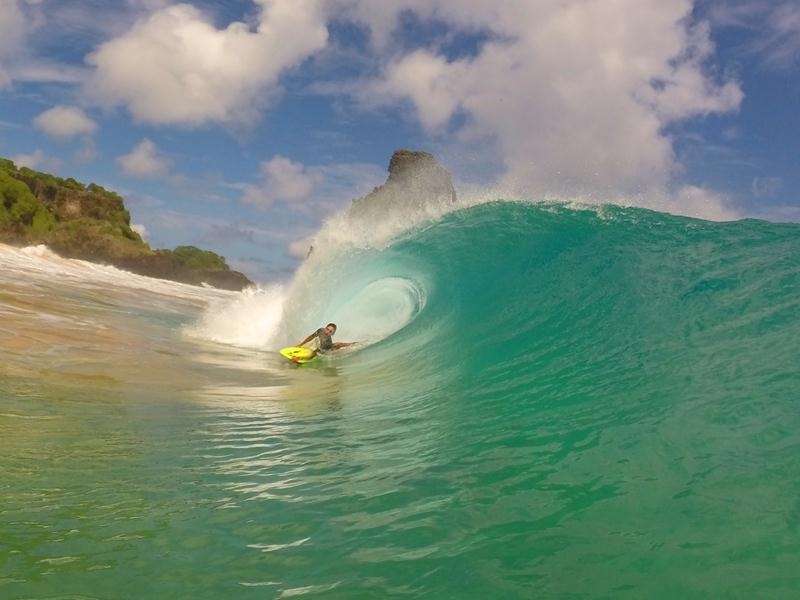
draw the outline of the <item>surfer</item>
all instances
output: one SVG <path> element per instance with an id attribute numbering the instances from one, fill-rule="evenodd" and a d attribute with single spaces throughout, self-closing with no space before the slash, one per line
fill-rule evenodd
<path id="1" fill-rule="evenodd" d="M 337 328 L 336 324 L 332 323 L 328 323 L 324 328 L 320 328 L 306 337 L 298 346 L 303 346 L 316 338 L 317 340 L 317 346 L 312 355 L 306 358 L 306 360 L 314 357 L 319 353 L 324 353 L 356 344 L 358 342 L 333 342 L 332 337 L 335 333 Z"/>

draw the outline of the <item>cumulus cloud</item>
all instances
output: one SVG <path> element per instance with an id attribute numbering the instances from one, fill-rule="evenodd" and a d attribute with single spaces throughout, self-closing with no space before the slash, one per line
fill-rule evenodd
<path id="1" fill-rule="evenodd" d="M 0 90 L 11 84 L 12 78 L 9 68 L 9 61 L 19 52 L 25 38 L 27 27 L 27 22 L 17 0 L 0 0 Z"/>
<path id="2" fill-rule="evenodd" d="M 141 224 L 131 224 L 131 229 L 135 232 L 139 234 L 143 241 L 147 241 L 149 237 L 149 233 L 145 225 Z"/>
<path id="3" fill-rule="evenodd" d="M 9 87 L 14 81 L 33 82 L 75 83 L 82 80 L 83 74 L 81 69 L 37 55 L 37 47 L 45 38 L 49 43 L 62 31 L 57 26 L 40 35 L 41 31 L 47 27 L 43 2 L 36 0 L 0 0 L 0 90 Z"/>
<path id="4" fill-rule="evenodd" d="M 500 186 L 511 192 L 535 197 L 548 194 L 605 198 L 621 194 L 631 197 L 653 190 L 666 190 L 679 168 L 666 128 L 678 120 L 737 110 L 743 96 L 737 81 L 716 81 L 705 68 L 714 50 L 707 25 L 692 22 L 692 3 L 688 0 L 622 0 L 612 3 L 596 1 L 583 2 L 447 0 L 431 3 L 420 0 L 402 0 L 378 11 L 369 1 L 350 1 L 348 16 L 365 24 L 375 35 L 376 45 L 387 42 L 381 76 L 362 83 L 355 94 L 366 106 L 409 106 L 424 129 L 434 136 L 455 133 L 460 145 L 484 143 L 498 152 L 503 169 Z M 452 58 L 436 47 L 417 48 L 399 55 L 387 44 L 404 10 L 464 32 L 482 33 L 485 41 L 473 55 Z"/>
<path id="5" fill-rule="evenodd" d="M 643 202 L 641 205 L 663 211 L 715 221 L 729 221 L 744 217 L 740 211 L 730 206 L 726 196 L 721 193 L 701 186 L 687 185 L 681 185 L 667 197 L 660 198 L 657 193 Z"/>
<path id="6" fill-rule="evenodd" d="M 25 32 L 27 28 L 27 23 L 24 15 L 17 0 L 0 0 L 0 56 L 6 55 L 17 50 L 17 47 L 24 37 Z"/>
<path id="7" fill-rule="evenodd" d="M 369 83 L 362 98 L 365 102 L 376 105 L 398 99 L 408 98 L 414 105 L 418 119 L 428 132 L 434 132 L 447 124 L 460 106 L 458 79 L 469 74 L 470 66 L 467 61 L 450 63 L 442 57 L 434 55 L 425 50 L 417 50 L 388 65 L 384 78 Z"/>
<path id="8" fill-rule="evenodd" d="M 41 165 L 46 159 L 46 154 L 40 149 L 38 149 L 33 152 L 26 154 L 19 154 L 12 157 L 12 161 L 19 167 L 27 167 L 33 169 L 35 169 Z"/>
<path id="9" fill-rule="evenodd" d="M 62 139 L 68 139 L 78 135 L 90 135 L 98 128 L 96 122 L 91 119 L 79 107 L 58 105 L 38 115 L 33 121 L 35 127 L 50 136 Z"/>
<path id="10" fill-rule="evenodd" d="M 24 153 L 15 155 L 10 159 L 19 167 L 27 167 L 33 169 L 43 169 L 49 171 L 58 171 L 62 165 L 59 159 L 49 156 L 39 148 L 31 153 Z"/>
<path id="11" fill-rule="evenodd" d="M 270 93 L 277 89 L 279 76 L 327 45 L 328 34 L 319 0 L 256 0 L 261 9 L 255 29 L 242 22 L 235 22 L 219 30 L 208 16 L 190 4 L 179 4 L 159 9 L 135 24 L 128 32 L 101 45 L 86 58 L 94 70 L 85 88 L 89 96 L 103 106 L 125 106 L 137 120 L 150 123 L 196 126 L 211 122 L 226 123 L 247 122 L 257 117 Z"/>
<path id="12" fill-rule="evenodd" d="M 249 185 L 245 186 L 241 201 L 245 204 L 263 209 L 270 207 L 275 201 L 292 202 L 298 202 L 309 198 L 320 179 L 319 173 L 307 168 L 302 164 L 281 156 L 277 156 L 261 163 L 261 181 L 256 185 Z"/>
<path id="13" fill-rule="evenodd" d="M 278 202 L 291 206 L 293 210 L 306 213 L 309 224 L 336 212 L 355 198 L 365 195 L 386 179 L 386 170 L 373 164 L 363 163 L 336 163 L 320 165 L 306 165 L 279 155 L 262 162 L 260 168 L 260 178 L 257 183 L 237 186 L 242 190 L 241 203 L 260 209 L 268 209 Z"/>
<path id="14" fill-rule="evenodd" d="M 129 153 L 117 158 L 117 163 L 124 173 L 130 176 L 147 179 L 153 179 L 165 177 L 168 173 L 171 162 L 168 158 L 164 156 L 153 142 L 148 139 L 144 139 Z"/>

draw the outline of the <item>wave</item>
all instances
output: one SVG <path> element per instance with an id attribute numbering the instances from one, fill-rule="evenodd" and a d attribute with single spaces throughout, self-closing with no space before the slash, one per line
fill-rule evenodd
<path id="1" fill-rule="evenodd" d="M 412 218 L 389 235 L 361 235 L 373 231 L 362 223 L 357 234 L 341 221 L 317 238 L 313 252 L 289 286 L 252 292 L 240 314 L 218 306 L 219 326 L 231 330 L 238 317 L 264 327 L 250 327 L 237 342 L 269 349 L 293 343 L 330 320 L 339 324 L 337 339 L 367 342 L 369 351 L 351 353 L 346 360 L 371 368 L 389 361 L 413 375 L 424 365 L 436 364 L 440 377 L 466 382 L 496 378 L 511 390 L 581 376 L 638 385 L 639 380 L 660 379 L 664 385 L 679 374 L 694 382 L 730 377 L 733 364 L 742 383 L 753 375 L 792 370 L 798 356 L 790 341 L 800 334 L 800 226 L 749 220 L 725 223 L 703 221 L 640 209 L 611 206 L 580 208 L 563 204 L 496 201 L 466 208 L 456 207 L 432 218 Z"/>
<path id="2" fill-rule="evenodd" d="M 145 291 L 149 294 L 189 301 L 196 304 L 205 305 L 209 302 L 234 298 L 234 292 L 208 287 L 202 287 L 134 274 L 112 266 L 75 259 L 64 258 L 51 251 L 44 245 L 31 246 L 20 248 L 0 244 L 0 263 L 2 270 L 0 281 L 13 281 L 17 284 L 22 284 L 28 280 L 38 283 L 48 281 L 55 283 L 71 284 L 81 289 L 102 291 L 117 290 Z"/>

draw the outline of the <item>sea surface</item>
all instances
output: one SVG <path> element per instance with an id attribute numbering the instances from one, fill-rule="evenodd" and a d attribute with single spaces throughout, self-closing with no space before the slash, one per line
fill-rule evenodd
<path id="1" fill-rule="evenodd" d="M 339 222 L 323 233 L 293 279 L 237 293 L 152 280 L 98 265 L 61 259 L 42 248 L 0 248 L 0 599 L 140 599 L 629 598 L 799 598 L 800 581 L 800 225 L 747 220 L 719 224 L 631 208 L 497 201 L 427 214 L 386 228 Z M 276 353 L 331 320 L 340 325 L 335 340 L 361 343 L 313 366 L 295 367 Z"/>

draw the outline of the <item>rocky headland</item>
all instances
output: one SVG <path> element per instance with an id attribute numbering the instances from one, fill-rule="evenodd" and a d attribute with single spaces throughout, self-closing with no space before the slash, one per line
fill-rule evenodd
<path id="1" fill-rule="evenodd" d="M 182 246 L 173 250 L 153 249 L 130 227 L 130 215 L 119 195 L 93 183 L 85 185 L 71 178 L 64 179 L 23 167 L 17 168 L 12 161 L 0 158 L 0 242 L 17 246 L 43 244 L 61 256 L 110 265 L 138 274 L 196 285 L 205 284 L 228 290 L 240 290 L 253 284 L 246 276 L 229 268 L 224 258 L 214 253 L 191 246 Z"/>
<path id="2" fill-rule="evenodd" d="M 386 215 L 392 211 L 407 211 L 409 206 L 429 207 L 440 203 L 449 204 L 456 201 L 456 192 L 449 172 L 437 160 L 430 152 L 399 149 L 394 152 L 389 162 L 387 181 L 362 198 L 354 200 L 350 210 L 351 215 L 360 217 L 370 215 Z"/>
<path id="3" fill-rule="evenodd" d="M 229 268 L 224 258 L 214 253 L 191 246 L 182 246 L 172 250 L 151 248 L 130 225 L 130 215 L 121 196 L 94 183 L 86 185 L 71 178 L 64 179 L 24 167 L 19 168 L 11 161 L 0 157 L 0 242 L 17 246 L 43 244 L 61 256 L 110 265 L 138 274 L 196 285 L 205 284 L 224 289 L 239 290 L 253 284 L 246 276 Z M 373 225 L 377 220 L 391 220 L 395 215 L 408 213 L 409 208 L 417 205 L 422 210 L 456 201 L 456 193 L 449 173 L 429 152 L 401 149 L 394 152 L 389 162 L 387 180 L 364 197 L 353 200 L 349 213 L 350 218 Z"/>

